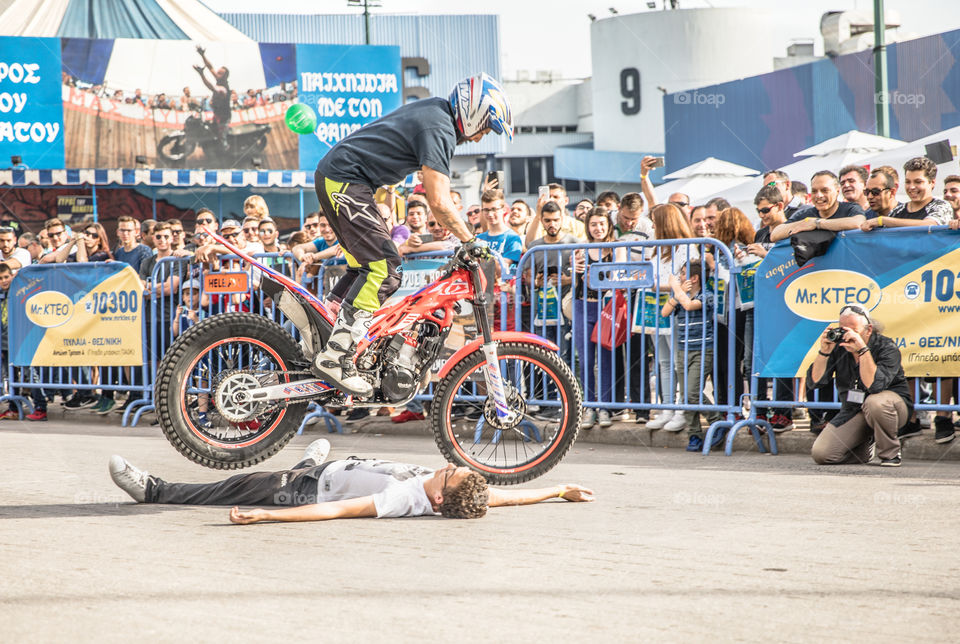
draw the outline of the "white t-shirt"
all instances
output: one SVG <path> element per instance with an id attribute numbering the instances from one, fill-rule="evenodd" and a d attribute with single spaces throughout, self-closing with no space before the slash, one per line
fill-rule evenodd
<path id="1" fill-rule="evenodd" d="M 433 474 L 432 470 L 416 465 L 369 459 L 346 459 L 330 463 L 324 470 L 318 482 L 318 502 L 325 502 L 373 496 L 378 518 L 436 515 L 422 483 Z"/>
<path id="2" fill-rule="evenodd" d="M 15 259 L 19 261 L 22 267 L 31 265 L 32 261 L 32 258 L 29 252 L 25 248 L 16 247 L 10 256 L 5 256 L 0 252 L 0 259 L 4 260 Z M 16 274 L 16 270 L 14 270 L 12 274 Z"/>

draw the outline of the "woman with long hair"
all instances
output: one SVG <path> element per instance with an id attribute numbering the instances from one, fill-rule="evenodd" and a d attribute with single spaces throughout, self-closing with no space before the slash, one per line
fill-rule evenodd
<path id="1" fill-rule="evenodd" d="M 588 284 L 589 265 L 600 262 L 622 262 L 626 260 L 625 248 L 589 248 L 576 251 L 574 259 L 575 272 L 572 299 L 572 334 L 574 347 L 579 364 L 577 371 L 585 393 L 585 400 L 612 404 L 614 379 L 613 369 L 615 349 L 606 349 L 590 339 L 605 304 L 605 297 L 613 294 L 591 289 Z M 587 214 L 585 220 L 585 235 L 587 243 L 603 243 L 616 241 L 607 209 L 597 206 Z M 580 428 L 589 429 L 598 421 L 601 427 L 609 427 L 612 423 L 609 410 L 601 408 L 598 413 L 591 408 L 585 408 Z"/>
<path id="2" fill-rule="evenodd" d="M 107 235 L 102 225 L 96 222 L 90 222 L 83 225 L 82 229 L 82 243 L 77 243 L 76 262 L 94 262 L 112 260 L 114 259 L 112 253 L 109 248 L 109 243 Z"/>
<path id="3" fill-rule="evenodd" d="M 647 327 L 645 333 L 656 335 L 655 357 L 658 368 L 658 392 L 662 405 L 674 404 L 677 391 L 674 362 L 684 358 L 675 354 L 670 322 L 661 319 L 656 327 Z M 657 292 L 670 292 L 670 277 L 678 274 L 692 259 L 698 259 L 700 255 L 697 244 L 681 244 L 657 246 L 651 256 Z M 651 211 L 656 240 L 677 240 L 690 239 L 694 236 L 682 211 L 675 205 L 668 203 L 655 206 Z M 645 425 L 651 429 L 664 429 L 668 431 L 680 431 L 687 426 L 682 411 L 663 410 Z"/>

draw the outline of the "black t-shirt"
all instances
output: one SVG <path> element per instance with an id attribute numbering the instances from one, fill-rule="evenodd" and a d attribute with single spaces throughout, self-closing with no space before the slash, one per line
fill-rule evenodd
<path id="1" fill-rule="evenodd" d="M 378 186 L 394 184 L 425 165 L 445 175 L 450 175 L 449 165 L 457 143 L 457 132 L 452 109 L 445 98 L 424 98 L 402 106 L 383 117 L 362 127 L 335 145 L 318 163 L 317 172 L 336 181 L 365 184 L 375 190 Z"/>
<path id="2" fill-rule="evenodd" d="M 763 226 L 756 231 L 754 239 L 754 243 L 768 246 L 772 244 L 770 240 L 770 234 L 771 230 L 769 226 Z"/>
<path id="3" fill-rule="evenodd" d="M 846 218 L 864 214 L 863 210 L 859 204 L 847 202 L 838 202 L 838 207 L 835 213 L 828 218 L 832 220 Z M 802 209 L 794 213 L 788 220 L 788 222 L 796 222 L 811 217 L 815 217 L 819 216 L 819 212 L 815 208 L 809 209 Z"/>
<path id="4" fill-rule="evenodd" d="M 901 219 L 923 220 L 929 218 L 935 221 L 937 225 L 947 225 L 953 217 L 953 213 L 952 206 L 944 200 L 934 198 L 922 208 L 916 211 L 910 211 L 910 202 L 898 204 L 890 213 L 890 217 Z"/>

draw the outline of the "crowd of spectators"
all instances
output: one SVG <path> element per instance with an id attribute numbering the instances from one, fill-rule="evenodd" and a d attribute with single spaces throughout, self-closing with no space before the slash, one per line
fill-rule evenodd
<path id="1" fill-rule="evenodd" d="M 733 299 L 735 340 L 728 348 L 727 316 L 713 296 L 732 273 L 723 245 L 741 268 L 760 262 L 775 242 L 813 230 L 869 232 L 882 227 L 946 225 L 960 229 L 960 175 L 944 178 L 941 199 L 936 196 L 936 165 L 920 156 L 905 163 L 901 178 L 909 201 L 896 202 L 902 173 L 886 165 L 868 170 L 857 165 L 814 173 L 808 186 L 775 169 L 767 173 L 754 200 L 757 221 L 722 198 L 695 205 L 686 194 L 674 193 L 660 204 L 648 177 L 653 158 L 643 159 L 640 193 L 619 194 L 609 191 L 571 205 L 563 185 L 549 184 L 533 206 L 520 199 L 508 203 L 499 187 L 486 184 L 475 204 L 453 190 L 450 196 L 464 220 L 503 258 L 497 286 L 508 302 L 507 326 L 513 323 L 513 306 L 521 306 L 521 325 L 555 341 L 581 381 L 587 399 L 605 407 L 584 413 L 581 427 L 608 426 L 615 420 L 643 422 L 648 429 L 689 433 L 689 450 L 700 450 L 705 436 L 697 413 L 669 409 L 682 404 L 713 407 L 713 399 L 731 389 L 736 401 L 749 388 L 755 320 L 752 300 Z M 206 230 L 218 230 L 233 247 L 267 259 L 316 291 L 321 265 L 346 262 L 334 232 L 323 213 L 311 213 L 284 244 L 263 198 L 254 194 L 244 202 L 243 218 L 218 221 L 212 210 L 198 209 L 190 238 L 180 220 L 138 222 L 121 216 L 114 244 L 97 222 L 84 222 L 71 228 L 51 218 L 36 235 L 0 227 L 0 289 L 19 268 L 33 262 L 125 261 L 141 274 L 145 294 L 176 299 L 169 330 L 173 337 L 201 319 L 206 311 L 262 311 L 271 304 L 248 294 L 200 295 L 205 271 L 242 270 L 231 249 L 215 242 Z M 627 337 L 611 346 L 602 344 L 594 331 L 613 292 L 590 287 L 587 278 L 590 264 L 636 260 L 651 261 L 655 275 L 654 294 L 640 331 L 631 319 Z M 379 211 L 401 256 L 452 251 L 459 242 L 435 219 L 423 192 L 416 189 L 405 195 L 393 186 L 378 190 Z M 835 386 L 822 371 L 802 379 L 778 378 L 760 381 L 759 400 L 833 400 Z M 87 389 L 69 393 L 66 408 L 90 406 L 100 414 L 116 408 L 109 389 L 95 396 Z M 761 410 L 775 432 L 788 431 L 808 410 L 786 406 Z M 548 246 L 629 241 L 664 242 L 658 246 L 551 250 Z M 908 412 L 895 438 L 915 436 L 929 420 L 906 403 Z M 192 258 L 188 274 L 154 270 L 159 259 L 170 256 Z M 954 438 L 951 414 L 940 411 L 932 421 L 938 443 Z M 831 422 L 833 413 L 810 409 L 811 431 L 818 434 Z M 664 407 L 659 411 L 617 411 L 618 404 L 640 400 Z M 423 419 L 423 408 L 414 403 L 393 416 L 396 422 Z M 865 344 L 873 336 L 873 320 L 856 320 Z M 44 420 L 46 400 L 34 393 L 34 420 Z M 957 382 L 952 379 L 940 383 L 948 403 Z M 115 369 L 113 385 L 133 377 Z M 727 371 L 728 350 L 733 351 L 732 384 Z M 527 264 L 517 271 L 522 254 L 534 249 Z M 926 391 L 928 383 L 911 381 L 909 389 Z M 839 459 L 833 442 L 824 462 Z M 369 412 L 355 409 L 348 418 L 356 420 Z M 494 321 L 500 325 L 500 298 Z M 861 458 L 862 450 L 842 457 Z M 885 443 L 886 460 L 894 459 Z"/>

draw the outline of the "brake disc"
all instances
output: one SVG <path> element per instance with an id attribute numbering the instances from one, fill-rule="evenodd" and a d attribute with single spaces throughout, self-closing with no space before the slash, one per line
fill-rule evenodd
<path id="1" fill-rule="evenodd" d="M 263 384 L 254 371 L 240 370 L 232 370 L 221 374 L 214 390 L 214 399 L 216 407 L 221 416 L 228 422 L 237 423 L 248 421 L 261 416 L 267 407 L 268 403 L 248 401 L 242 394 L 248 390 L 261 387 Z"/>

